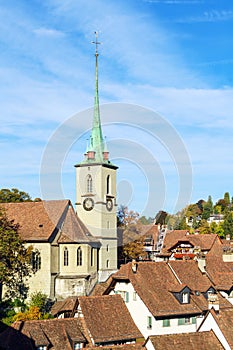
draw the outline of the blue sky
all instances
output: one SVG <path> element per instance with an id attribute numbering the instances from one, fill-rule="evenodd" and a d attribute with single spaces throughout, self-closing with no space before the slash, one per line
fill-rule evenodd
<path id="1" fill-rule="evenodd" d="M 18 188 L 27 192 L 33 197 L 42 197 L 47 199 L 70 198 L 75 203 L 75 170 L 73 166 L 82 160 L 91 123 L 94 88 L 94 47 L 91 43 L 95 29 L 99 31 L 100 48 L 99 67 L 101 114 L 104 132 L 107 138 L 111 160 L 119 166 L 118 179 L 119 204 L 125 204 L 142 214 L 154 216 L 161 209 L 173 212 L 189 202 L 194 202 L 211 194 L 214 200 L 220 199 L 227 190 L 233 195 L 232 184 L 233 162 L 232 146 L 233 56 L 233 4 L 226 0 L 84 0 L 37 0 L 5 1 L 0 2 L 0 95 L 1 111 L 0 148 L 1 155 L 0 188 Z"/>

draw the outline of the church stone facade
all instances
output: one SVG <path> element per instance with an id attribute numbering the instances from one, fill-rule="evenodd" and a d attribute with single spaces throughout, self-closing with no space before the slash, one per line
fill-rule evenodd
<path id="1" fill-rule="evenodd" d="M 75 212 L 69 200 L 14 203 L 4 203 L 0 205 L 4 207 L 8 217 L 20 225 L 20 234 L 26 245 L 32 247 L 32 265 L 35 273 L 28 279 L 29 289 L 29 294 L 41 291 L 53 299 L 61 300 L 69 296 L 88 295 L 98 281 L 105 281 L 109 275 L 117 270 L 117 238 L 116 205 L 116 173 L 117 167 L 110 162 L 107 148 L 103 138 L 100 118 L 98 88 L 98 52 L 96 51 L 96 67 L 95 97 L 93 123 L 89 146 L 86 151 L 84 160 L 76 165 L 76 191 L 77 199 Z"/>

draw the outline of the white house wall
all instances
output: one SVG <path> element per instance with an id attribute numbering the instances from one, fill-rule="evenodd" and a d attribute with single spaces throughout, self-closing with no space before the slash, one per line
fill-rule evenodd
<path id="1" fill-rule="evenodd" d="M 212 329 L 216 336 L 219 340 L 223 346 L 225 350 L 231 350 L 231 348 L 226 340 L 226 339 L 220 329 L 213 316 L 209 313 L 205 319 L 203 321 L 198 331 L 200 332 L 209 331 Z"/>
<path id="2" fill-rule="evenodd" d="M 170 326 L 166 327 L 163 326 L 163 320 L 155 319 L 149 310 L 140 297 L 136 294 L 136 300 L 134 300 L 134 295 L 135 291 L 131 283 L 121 282 L 117 282 L 114 289 L 110 294 L 116 293 L 121 294 L 120 292 L 128 292 L 128 301 L 124 301 L 135 323 L 143 335 L 145 339 L 152 335 L 158 335 L 179 333 L 183 333 L 196 332 L 197 328 L 197 324 L 178 325 L 178 318 L 170 319 Z M 150 328 L 147 327 L 147 321 L 148 317 L 152 317 L 152 327 Z"/>

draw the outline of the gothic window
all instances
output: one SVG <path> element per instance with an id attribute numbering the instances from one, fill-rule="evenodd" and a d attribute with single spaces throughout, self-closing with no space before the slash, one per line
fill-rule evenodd
<path id="1" fill-rule="evenodd" d="M 87 193 L 92 193 L 93 189 L 92 178 L 90 174 L 87 176 Z"/>
<path id="2" fill-rule="evenodd" d="M 77 250 L 77 266 L 82 266 L 82 250 L 80 246 Z"/>
<path id="3" fill-rule="evenodd" d="M 31 254 L 31 261 L 32 269 L 35 271 L 39 271 L 37 270 L 41 269 L 41 257 L 39 251 L 33 251 Z"/>
<path id="4" fill-rule="evenodd" d="M 110 192 L 110 175 L 108 175 L 107 178 L 107 191 L 106 191 L 108 195 Z"/>
<path id="5" fill-rule="evenodd" d="M 65 246 L 64 251 L 64 266 L 68 266 L 69 262 L 69 253 L 67 248 Z"/>

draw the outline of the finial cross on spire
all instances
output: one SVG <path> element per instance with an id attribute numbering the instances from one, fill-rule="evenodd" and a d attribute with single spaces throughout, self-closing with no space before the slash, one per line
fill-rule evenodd
<path id="1" fill-rule="evenodd" d="M 98 56 L 98 45 L 99 45 L 102 43 L 98 41 L 98 31 L 93 32 L 95 33 L 95 41 L 92 41 L 91 43 L 96 45 L 96 50 L 95 55 Z"/>

